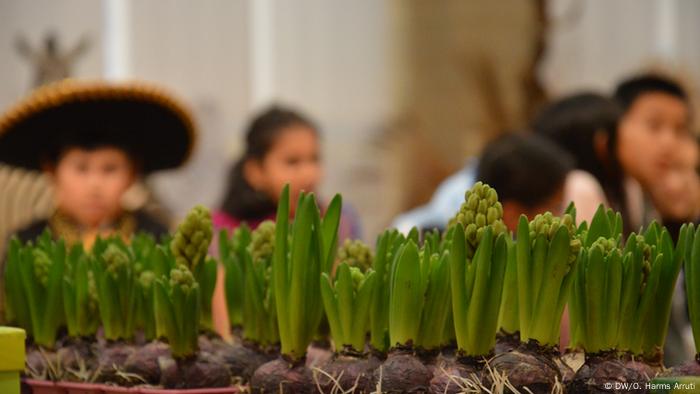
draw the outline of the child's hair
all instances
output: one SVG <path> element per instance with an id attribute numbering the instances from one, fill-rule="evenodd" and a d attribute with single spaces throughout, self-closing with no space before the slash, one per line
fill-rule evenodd
<path id="1" fill-rule="evenodd" d="M 285 107 L 273 106 L 256 116 L 247 128 L 245 151 L 241 158 L 231 167 L 228 180 L 228 184 L 222 204 L 223 211 L 241 220 L 260 219 L 273 214 L 276 210 L 276 202 L 264 193 L 255 190 L 245 177 L 244 172 L 244 166 L 247 160 L 263 160 L 270 150 L 281 132 L 292 126 L 304 126 L 317 133 L 317 129 L 313 122 L 297 112 Z"/>
<path id="2" fill-rule="evenodd" d="M 92 151 L 103 148 L 115 148 L 124 152 L 129 158 L 135 171 L 139 173 L 143 168 L 142 158 L 145 153 L 138 150 L 138 144 L 130 141 L 125 138 L 120 139 L 116 139 L 112 136 L 119 135 L 115 132 L 110 132 L 108 127 L 103 127 L 100 131 L 74 130 L 67 130 L 55 134 L 53 142 L 47 145 L 51 147 L 43 151 L 41 155 L 43 164 L 53 167 L 57 165 L 65 153 L 72 148 L 76 148 L 88 151 Z"/>
<path id="3" fill-rule="evenodd" d="M 528 207 L 535 207 L 545 202 L 563 187 L 567 174 L 572 168 L 571 159 L 567 153 L 549 141 L 536 135 L 523 135 L 512 133 L 508 133 L 496 139 L 487 145 L 482 153 L 478 166 L 476 179 L 488 184 L 497 190 L 501 201 L 514 200 Z"/>
<path id="4" fill-rule="evenodd" d="M 688 97 L 686 92 L 682 86 L 677 82 L 669 78 L 655 74 L 642 74 L 625 80 L 618 85 L 614 93 L 614 98 L 626 113 L 634 103 L 641 95 L 649 93 L 662 93 L 670 95 L 679 99 L 684 102 L 688 103 Z"/>
<path id="5" fill-rule="evenodd" d="M 533 120 L 531 127 L 534 132 L 549 139 L 567 151 L 573 158 L 575 168 L 583 170 L 594 176 L 600 184 L 611 207 L 621 212 L 625 223 L 629 223 L 626 192 L 624 186 L 624 174 L 616 155 L 617 137 L 617 127 L 622 112 L 620 107 L 614 100 L 595 93 L 580 93 L 563 98 L 549 105 Z M 605 158 L 601 158 L 595 147 L 595 135 L 600 132 L 605 133 L 607 137 L 607 154 Z"/>

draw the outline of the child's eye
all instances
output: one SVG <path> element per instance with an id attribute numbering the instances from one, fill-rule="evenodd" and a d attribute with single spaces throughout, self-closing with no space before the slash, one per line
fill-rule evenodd
<path id="1" fill-rule="evenodd" d="M 117 166 L 115 165 L 107 165 L 103 167 L 103 172 L 107 174 L 109 174 L 113 173 L 117 170 Z"/>
<path id="2" fill-rule="evenodd" d="M 690 135 L 690 131 L 688 127 L 687 126 L 683 124 L 684 125 L 677 125 L 675 128 L 675 133 L 677 136 L 684 137 Z"/>
<path id="3" fill-rule="evenodd" d="M 647 122 L 648 127 L 653 131 L 657 131 L 661 129 L 662 127 L 663 122 L 662 122 L 657 119 L 649 119 Z"/>
<path id="4" fill-rule="evenodd" d="M 86 173 L 88 170 L 88 166 L 86 163 L 78 162 L 80 163 L 76 163 L 74 167 L 75 167 L 76 171 L 80 173 Z"/>
<path id="5" fill-rule="evenodd" d="M 299 164 L 300 160 L 298 158 L 292 157 L 294 158 L 287 158 L 286 160 L 286 164 L 290 166 L 295 166 Z"/>

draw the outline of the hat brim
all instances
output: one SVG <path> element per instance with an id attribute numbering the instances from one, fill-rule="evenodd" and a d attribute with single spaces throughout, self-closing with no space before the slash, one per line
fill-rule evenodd
<path id="1" fill-rule="evenodd" d="M 16 166 L 36 170 L 41 169 L 47 153 L 63 147 L 65 134 L 76 133 L 93 137 L 103 145 L 114 145 L 125 148 L 139 161 L 141 172 L 145 174 L 160 170 L 175 168 L 182 165 L 190 156 L 195 140 L 195 130 L 191 115 L 182 104 L 159 88 L 142 83 L 114 84 L 103 82 L 82 82 L 67 80 L 38 89 L 0 118 L 0 161 Z"/>

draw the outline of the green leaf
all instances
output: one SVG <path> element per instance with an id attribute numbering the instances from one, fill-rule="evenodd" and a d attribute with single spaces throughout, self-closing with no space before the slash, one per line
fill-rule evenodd
<path id="1" fill-rule="evenodd" d="M 588 230 L 584 245 L 586 247 L 590 247 L 598 238 L 602 237 L 607 239 L 612 237 L 613 231 L 612 225 L 610 222 L 610 217 L 608 216 L 608 212 L 605 207 L 601 204 L 598 208 L 591 222 L 590 227 Z"/>
<path id="2" fill-rule="evenodd" d="M 297 358 L 302 357 L 308 344 L 304 341 L 310 334 L 306 332 L 307 322 L 310 317 L 309 304 L 306 294 L 307 289 L 311 285 L 311 278 L 313 259 L 312 255 L 313 219 L 314 199 L 313 195 L 305 195 L 300 198 L 301 202 L 295 217 L 291 247 L 290 266 L 290 273 L 287 286 L 289 303 L 288 328 L 290 337 L 288 343 L 282 342 L 282 353 Z M 314 275 L 313 280 L 315 286 L 318 276 Z M 315 272 L 320 275 L 319 271 Z"/>
<path id="3" fill-rule="evenodd" d="M 693 236 L 686 241 L 693 246 L 688 248 L 689 252 L 689 256 L 685 261 L 685 282 L 689 314 L 696 351 L 698 353 L 700 353 L 700 226 L 693 232 L 693 227 L 691 226 L 688 232 Z"/>
<path id="4" fill-rule="evenodd" d="M 491 272 L 488 280 L 489 284 L 486 289 L 488 293 L 485 303 L 485 307 L 482 307 L 483 315 L 483 324 L 480 326 L 477 335 L 482 338 L 476 341 L 480 348 L 476 352 L 477 354 L 486 355 L 492 350 L 495 343 L 495 337 L 498 326 L 498 309 L 501 303 L 506 269 L 508 262 L 508 249 L 506 240 L 504 234 L 500 234 L 496 239 L 494 244 L 492 257 Z"/>
<path id="5" fill-rule="evenodd" d="M 560 305 L 567 297 L 568 286 L 564 290 L 563 285 L 565 276 L 572 270 L 569 260 L 570 256 L 570 240 L 568 231 L 564 226 L 560 226 L 550 243 L 546 254 L 546 258 L 543 264 L 542 279 L 535 306 L 529 335 L 543 344 L 554 345 L 558 344 L 559 332 L 552 332 L 552 326 L 558 326 L 561 319 Z M 538 259 L 537 255 L 538 243 L 536 243 L 534 259 Z M 541 234 L 536 241 L 539 242 L 542 238 Z"/>
<path id="6" fill-rule="evenodd" d="M 199 289 L 201 296 L 202 305 L 200 307 L 202 311 L 200 325 L 203 329 L 208 330 L 213 329 L 212 316 L 212 301 L 217 279 L 217 262 L 210 258 L 206 258 L 204 261 L 196 265 L 193 274 L 195 279 L 199 285 Z"/>
<path id="7" fill-rule="evenodd" d="M 451 310 L 446 300 L 450 300 L 450 295 L 449 258 L 447 252 L 441 256 L 437 254 L 432 255 L 428 264 L 431 266 L 428 272 L 429 277 L 427 287 L 425 294 L 425 304 L 423 312 L 419 334 L 418 346 L 428 350 L 433 349 L 437 349 L 442 343 L 442 337 L 447 318 L 447 314 Z M 427 247 L 423 254 L 427 254 Z"/>
<path id="8" fill-rule="evenodd" d="M 635 320 L 640 324 L 646 324 L 653 311 L 654 304 L 654 300 L 660 279 L 663 262 L 663 254 L 658 254 L 652 264 L 652 268 L 646 283 L 637 312 Z M 635 354 L 639 354 L 643 351 L 642 347 L 643 335 L 638 335 L 633 338 L 633 345 L 631 350 Z"/>
<path id="9" fill-rule="evenodd" d="M 370 321 L 371 343 L 372 347 L 379 351 L 385 351 L 387 346 L 388 317 L 389 279 L 388 267 L 389 265 L 388 258 L 392 245 L 392 241 L 396 233 L 388 230 L 379 235 L 377 240 L 375 258 L 373 262 L 373 268 L 377 277 L 377 282 L 372 297 L 372 302 L 370 306 Z"/>
<path id="10" fill-rule="evenodd" d="M 603 255 L 599 247 L 589 248 L 588 265 L 586 273 L 587 280 L 585 284 L 586 302 L 586 310 L 587 314 L 586 319 L 587 323 L 586 328 L 587 328 L 586 337 L 589 344 L 586 350 L 594 352 L 602 350 L 601 338 L 604 334 L 605 323 L 604 318 L 605 289 L 607 278 L 607 272 Z"/>
<path id="11" fill-rule="evenodd" d="M 606 295 L 606 303 L 604 312 L 606 328 L 605 333 L 602 339 L 605 341 L 605 350 L 609 350 L 614 348 L 617 342 L 617 336 L 620 319 L 620 310 L 623 274 L 623 265 L 622 256 L 618 251 L 614 251 L 609 256 L 607 260 L 607 280 L 605 293 Z"/>
<path id="12" fill-rule="evenodd" d="M 340 322 L 343 335 L 342 337 L 344 341 L 341 345 L 351 345 L 351 336 L 354 317 L 354 305 L 353 282 L 348 265 L 344 263 L 339 266 L 336 274 L 337 276 L 335 288 L 337 293 L 337 298 L 338 310 L 340 317 Z"/>
<path id="13" fill-rule="evenodd" d="M 518 296 L 517 268 L 515 243 L 511 241 L 508 242 L 507 265 L 504 280 L 502 297 L 499 309 L 499 328 L 507 333 L 512 334 L 519 331 Z M 573 202 L 570 206 L 572 208 Z"/>
<path id="14" fill-rule="evenodd" d="M 155 304 L 155 310 L 157 326 L 157 331 L 160 333 L 158 337 L 171 338 L 175 338 L 178 334 L 177 324 L 175 318 L 175 312 L 171 303 L 166 285 L 162 280 L 158 280 L 155 284 L 154 300 Z"/>
<path id="15" fill-rule="evenodd" d="M 480 352 L 480 342 L 490 344 L 490 338 L 484 338 L 480 336 L 482 330 L 485 324 L 484 319 L 488 319 L 487 314 L 494 314 L 494 311 L 487 311 L 489 291 L 488 290 L 491 285 L 490 280 L 492 268 L 493 240 L 493 235 L 491 227 L 486 227 L 481 240 L 474 256 L 474 260 L 472 264 L 476 264 L 476 274 L 473 291 L 469 303 L 467 315 L 468 323 L 467 329 L 469 334 L 468 351 L 478 351 L 477 355 L 484 354 Z M 499 295 L 499 304 L 500 302 L 500 293 Z"/>
<path id="16" fill-rule="evenodd" d="M 274 293 L 280 297 L 286 297 L 288 293 L 287 255 L 288 251 L 287 245 L 289 226 L 289 185 L 285 185 L 278 203 L 275 234 L 275 244 L 273 264 Z M 288 343 L 290 340 L 290 335 L 288 331 L 289 323 L 289 318 L 287 306 L 281 302 L 276 303 L 280 338 L 282 343 Z"/>
<path id="17" fill-rule="evenodd" d="M 321 290 L 321 294 L 327 318 L 330 326 L 332 337 L 336 343 L 336 348 L 343 344 L 342 342 L 347 342 L 342 338 L 345 338 L 338 309 L 337 298 L 332 288 L 328 274 L 322 272 L 320 286 Z"/>
<path id="18" fill-rule="evenodd" d="M 22 250 L 23 248 L 17 238 L 13 237 L 10 241 L 6 265 L 5 280 L 6 306 L 7 304 L 6 317 L 9 322 L 15 322 L 22 328 L 24 328 L 29 336 L 33 335 L 32 319 L 30 309 L 30 303 L 22 284 L 23 283 L 21 265 L 27 262 L 23 261 L 21 256 L 25 254 Z"/>
<path id="19" fill-rule="evenodd" d="M 466 266 L 466 251 L 465 242 L 466 240 L 463 227 L 459 222 L 454 228 L 453 236 L 450 253 L 451 295 L 454 325 L 457 342 L 460 349 L 468 349 L 468 339 L 469 341 L 467 323 L 468 323 L 467 310 L 467 290 L 465 284 Z"/>
<path id="20" fill-rule="evenodd" d="M 322 234 L 323 243 L 322 245 L 323 256 L 325 256 L 325 260 L 322 265 L 323 272 L 330 272 L 334 261 L 338 243 L 338 231 L 340 223 L 342 208 L 342 197 L 340 194 L 336 194 L 330 203 L 326 211 L 322 222 L 320 234 Z"/>
<path id="21" fill-rule="evenodd" d="M 567 207 L 564 212 L 564 214 L 567 214 L 571 216 L 575 224 L 576 222 L 576 209 L 575 205 L 573 201 L 571 201 Z"/>
<path id="22" fill-rule="evenodd" d="M 377 279 L 376 273 L 372 271 L 368 271 L 365 275 L 364 281 L 358 289 L 354 305 L 354 314 L 355 318 L 353 322 L 352 333 L 352 345 L 357 351 L 362 351 L 364 347 L 367 323 L 369 316 L 369 309 L 376 283 Z"/>
<path id="23" fill-rule="evenodd" d="M 622 284 L 621 295 L 621 303 L 619 319 L 619 325 L 617 337 L 618 349 L 626 351 L 632 350 L 632 346 L 631 339 L 637 337 L 636 332 L 638 326 L 637 313 L 642 285 L 642 268 L 644 261 L 643 252 L 636 245 L 636 237 L 633 233 L 628 239 L 626 247 L 631 249 L 625 252 L 623 259 L 624 271 L 624 280 Z"/>
<path id="24" fill-rule="evenodd" d="M 410 239 L 397 261 L 390 296 L 389 334 L 392 346 L 410 344 L 417 339 L 423 303 L 423 296 L 420 292 L 420 260 L 416 244 Z"/>
<path id="25" fill-rule="evenodd" d="M 532 309 L 534 304 L 532 274 L 533 262 L 531 255 L 531 242 L 527 217 L 521 215 L 519 221 L 517 231 L 516 251 L 517 271 L 519 302 L 518 306 L 520 318 L 520 326 L 521 338 L 529 338 L 529 330 L 532 318 Z"/>
<path id="26" fill-rule="evenodd" d="M 25 248 L 20 250 L 19 261 L 20 259 L 19 270 L 21 284 L 28 308 L 31 325 L 31 332 L 36 341 L 39 335 L 38 341 L 43 341 L 42 335 L 43 311 L 39 304 L 44 301 L 40 296 L 40 286 L 34 277 L 34 263 L 30 248 Z M 46 346 L 44 343 L 36 342 L 42 345 Z M 52 348 L 53 343 L 47 345 Z"/>

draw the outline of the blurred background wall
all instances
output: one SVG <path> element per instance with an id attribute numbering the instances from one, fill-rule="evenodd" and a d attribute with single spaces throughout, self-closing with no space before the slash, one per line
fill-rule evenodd
<path id="1" fill-rule="evenodd" d="M 33 82 L 33 67 L 15 50 L 20 36 L 37 49 L 47 33 L 54 32 L 64 50 L 72 48 L 86 36 L 90 47 L 76 60 L 73 74 L 78 77 L 138 78 L 163 83 L 190 103 L 201 131 L 196 153 L 188 167 L 149 179 L 158 199 L 178 217 L 195 203 L 218 204 L 229 164 L 239 152 L 243 129 L 251 114 L 274 102 L 293 105 L 316 119 L 323 129 L 326 176 L 322 194 L 341 192 L 361 215 L 368 241 L 398 212 L 426 201 L 440 180 L 456 169 L 490 137 L 506 129 L 518 129 L 543 99 L 582 88 L 608 91 L 619 78 L 647 67 L 661 66 L 683 74 L 695 92 L 700 63 L 700 48 L 695 43 L 700 34 L 700 2 L 689 0 L 552 0 L 456 1 L 295 0 L 172 0 L 150 1 L 122 0 L 0 0 L 0 111 L 28 92 Z"/>

